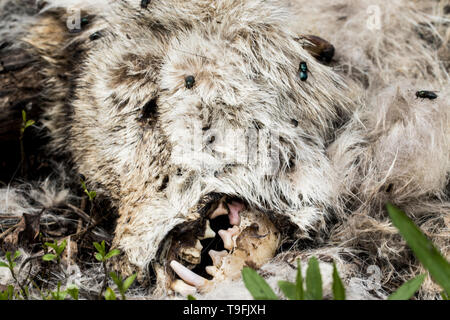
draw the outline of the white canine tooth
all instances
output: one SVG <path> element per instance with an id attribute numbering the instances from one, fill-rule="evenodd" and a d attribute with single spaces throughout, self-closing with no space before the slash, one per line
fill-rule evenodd
<path id="1" fill-rule="evenodd" d="M 198 239 L 195 246 L 195 248 L 201 252 L 201 251 L 203 248 L 203 247 L 200 241 Z"/>
<path id="2" fill-rule="evenodd" d="M 209 220 L 207 220 L 206 223 L 204 236 L 198 238 L 201 240 L 207 239 L 210 238 L 214 238 L 216 234 L 215 233 L 212 229 L 211 229 Z"/>
<path id="3" fill-rule="evenodd" d="M 172 283 L 171 288 L 174 291 L 184 296 L 190 295 L 194 295 L 197 291 L 198 290 L 194 287 L 189 285 L 182 280 L 178 279 Z"/>
<path id="4" fill-rule="evenodd" d="M 197 287 L 195 288 L 200 288 L 204 287 L 208 284 L 208 280 L 198 275 L 187 268 L 178 262 L 174 260 L 172 261 L 171 261 L 170 265 L 174 272 L 183 280 L 188 284 Z"/>
<path id="5" fill-rule="evenodd" d="M 224 243 L 224 248 L 228 250 L 232 250 L 234 246 L 234 244 L 233 237 L 239 233 L 239 227 L 235 226 L 232 227 L 234 228 L 230 228 L 227 230 L 220 230 L 218 233 L 219 235 L 222 239 Z"/>
<path id="6" fill-rule="evenodd" d="M 208 274 L 214 277 L 217 274 L 218 270 L 215 266 L 207 266 L 205 269 Z"/>
<path id="7" fill-rule="evenodd" d="M 212 214 L 211 213 L 210 219 L 214 219 L 218 217 L 219 216 L 224 215 L 228 215 L 228 210 L 225 206 L 224 203 L 225 202 L 221 200 L 218 207 L 215 210 Z"/>
<path id="8" fill-rule="evenodd" d="M 208 252 L 213 262 L 213 265 L 216 267 L 220 267 L 222 263 L 222 259 L 228 255 L 228 253 L 226 250 L 220 251 L 211 250 Z"/>

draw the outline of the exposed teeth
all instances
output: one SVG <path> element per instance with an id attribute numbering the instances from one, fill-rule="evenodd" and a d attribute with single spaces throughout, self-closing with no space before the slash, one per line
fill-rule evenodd
<path id="1" fill-rule="evenodd" d="M 190 295 L 194 295 L 197 291 L 198 290 L 194 287 L 189 285 L 182 280 L 178 279 L 172 283 L 171 288 L 174 291 L 184 296 Z"/>
<path id="2" fill-rule="evenodd" d="M 222 262 L 222 259 L 229 254 L 228 253 L 226 250 L 220 251 L 211 250 L 210 249 L 209 254 L 215 267 L 220 267 Z"/>
<path id="3" fill-rule="evenodd" d="M 208 274 L 214 277 L 217 274 L 218 270 L 215 266 L 207 266 L 205 269 Z"/>
<path id="4" fill-rule="evenodd" d="M 215 210 L 212 214 L 211 213 L 210 219 L 214 219 L 218 217 L 219 216 L 223 215 L 227 215 L 228 214 L 228 210 L 227 209 L 224 205 L 224 198 L 221 200 L 220 201 L 219 205 Z"/>
<path id="5" fill-rule="evenodd" d="M 208 285 L 208 280 L 198 275 L 187 268 L 181 264 L 174 260 L 170 262 L 171 267 L 176 274 L 189 285 L 194 286 L 197 288 L 202 288 Z"/>
<path id="6" fill-rule="evenodd" d="M 194 247 L 185 247 L 180 249 L 180 257 L 184 260 L 190 263 L 197 264 L 201 263 L 201 251 L 203 247 L 198 239 Z"/>
<path id="7" fill-rule="evenodd" d="M 244 204 L 240 202 L 236 201 L 232 201 L 232 203 L 227 204 L 227 205 L 229 209 L 229 221 L 231 225 L 233 225 L 238 226 L 240 223 L 240 217 L 239 213 L 244 209 Z"/>
<path id="8" fill-rule="evenodd" d="M 224 248 L 228 250 L 232 250 L 234 246 L 234 244 L 233 237 L 238 234 L 239 234 L 239 227 L 235 226 L 232 228 L 227 229 L 229 230 L 219 230 L 219 232 L 218 233 L 224 243 Z"/>
<path id="9" fill-rule="evenodd" d="M 203 248 L 203 247 L 200 241 L 198 239 L 196 242 L 195 248 L 201 252 L 201 251 Z"/>
<path id="10" fill-rule="evenodd" d="M 198 238 L 201 240 L 202 240 L 210 238 L 214 238 L 216 234 L 216 233 L 211 229 L 209 220 L 207 220 L 206 223 L 205 230 L 205 234 L 201 237 Z"/>

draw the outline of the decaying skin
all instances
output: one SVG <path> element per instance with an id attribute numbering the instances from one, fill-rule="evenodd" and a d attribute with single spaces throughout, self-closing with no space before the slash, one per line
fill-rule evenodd
<path id="1" fill-rule="evenodd" d="M 125 275 L 138 271 L 143 282 L 151 269 L 157 276 L 156 297 L 175 292 L 185 294 L 213 292 L 219 283 L 238 278 L 242 266 L 270 268 L 278 263 L 293 264 L 296 258 L 316 255 L 325 263 L 335 259 L 345 278 L 358 277 L 371 259 L 385 263 L 387 274 L 394 271 L 391 264 L 410 265 L 410 258 L 387 220 L 383 206 L 386 201 L 392 201 L 429 225 L 425 227 L 444 253 L 448 254 L 448 174 L 450 166 L 448 90 L 444 89 L 449 77 L 427 53 L 406 59 L 405 65 L 394 71 L 392 54 L 385 60 L 391 68 L 380 72 L 380 57 L 396 45 L 386 40 L 391 34 L 413 39 L 412 31 L 399 33 L 400 27 L 378 35 L 386 38 L 365 44 L 369 50 L 356 58 L 336 33 L 339 28 L 316 33 L 314 15 L 303 11 L 303 2 L 244 0 L 151 1 L 146 8 L 137 0 L 115 1 L 49 1 L 39 14 L 31 15 L 25 29 L 17 35 L 38 61 L 44 98 L 40 101 L 45 111 L 40 120 L 51 134 L 50 152 L 70 161 L 70 167 L 87 178 L 90 187 L 112 202 L 119 215 L 112 245 L 124 253 L 113 262 L 113 267 Z M 411 87 L 431 83 L 442 88 L 436 101 L 416 101 Z M 316 4 L 321 14 L 342 12 L 361 20 L 354 7 Z M 279 254 L 272 264 L 268 264 L 286 239 L 301 240 L 296 251 Z M 79 10 L 90 21 L 75 32 L 67 27 Z M 409 53 L 429 50 L 426 46 L 411 40 L 413 47 L 398 45 Z M 308 68 L 308 81 L 301 81 L 298 70 L 302 61 Z M 332 53 L 335 49 L 342 68 L 333 70 Z M 433 71 L 431 76 L 412 70 L 414 64 Z M 383 88 L 394 79 L 398 79 L 395 88 Z M 292 7 L 302 21 L 291 16 Z M 360 6 L 365 13 L 366 3 L 362 0 Z M 356 251 L 370 256 L 357 257 Z M 286 21 L 299 26 L 288 27 Z M 336 22 L 344 24 L 347 17 Z M 437 293 L 430 285 L 429 292 Z"/>

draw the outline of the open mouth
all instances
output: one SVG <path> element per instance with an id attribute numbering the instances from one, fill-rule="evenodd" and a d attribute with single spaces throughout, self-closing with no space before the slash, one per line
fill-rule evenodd
<path id="1" fill-rule="evenodd" d="M 246 266 L 258 268 L 274 257 L 281 241 L 281 234 L 270 219 L 263 213 L 250 207 L 241 199 L 220 194 L 209 194 L 199 205 L 200 219 L 179 225 L 170 232 L 161 245 L 158 252 L 159 261 L 158 268 L 155 268 L 159 285 L 179 294 L 184 295 L 207 292 L 218 283 L 227 280 L 234 280 L 240 277 L 242 268 Z"/>

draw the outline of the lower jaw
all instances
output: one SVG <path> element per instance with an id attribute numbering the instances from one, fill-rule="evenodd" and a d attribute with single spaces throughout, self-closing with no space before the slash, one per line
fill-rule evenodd
<path id="1" fill-rule="evenodd" d="M 242 201 L 238 199 L 216 194 L 208 204 L 202 207 L 201 218 L 196 221 L 189 222 L 179 225 L 173 229 L 163 241 L 158 251 L 158 261 L 154 266 L 157 278 L 157 288 L 167 293 L 186 295 L 198 293 L 205 293 L 221 282 L 227 280 L 235 280 L 240 278 L 242 268 L 246 266 L 257 269 L 274 257 L 281 242 L 281 235 L 279 231 L 266 214 L 248 206 Z"/>

